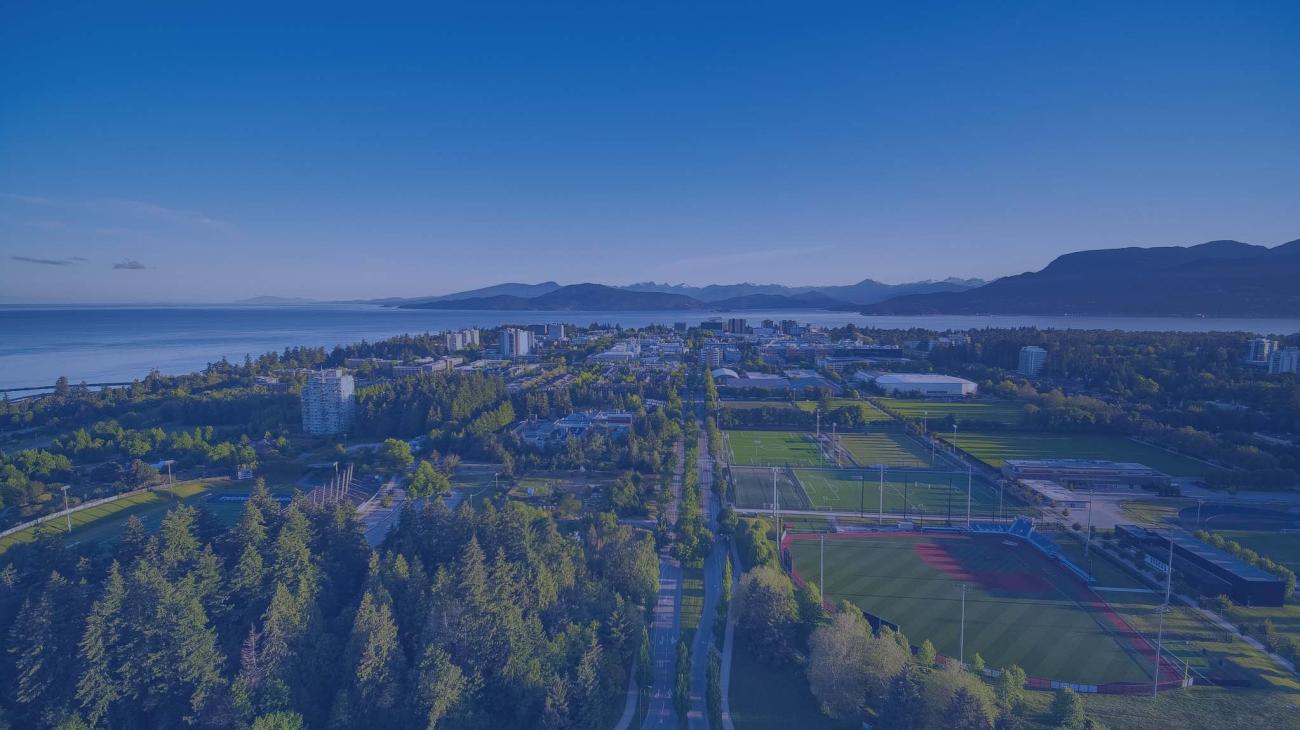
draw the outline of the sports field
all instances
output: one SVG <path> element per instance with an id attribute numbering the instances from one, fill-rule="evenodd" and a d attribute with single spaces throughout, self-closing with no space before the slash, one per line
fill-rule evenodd
<path id="1" fill-rule="evenodd" d="M 78 511 L 71 515 L 72 531 L 68 538 L 70 542 L 87 543 L 116 538 L 132 515 L 138 516 L 150 530 L 157 527 L 166 511 L 182 503 L 188 503 L 206 495 L 212 484 L 204 481 L 180 482 L 174 486 L 135 493 L 113 501 Z M 38 529 L 57 532 L 67 530 L 67 519 L 57 519 L 12 534 L 0 539 L 0 553 L 16 544 L 34 541 Z"/>
<path id="2" fill-rule="evenodd" d="M 739 410 L 763 408 L 791 408 L 790 402 L 785 400 L 722 400 L 718 402 L 722 408 Z"/>
<path id="3" fill-rule="evenodd" d="M 732 467 L 732 479 L 734 484 L 736 505 L 742 508 L 761 509 L 770 509 L 773 501 L 773 472 L 771 468 L 753 467 Z M 814 508 L 803 490 L 791 479 L 789 469 L 778 468 L 775 475 L 779 508 L 805 510 Z"/>
<path id="4" fill-rule="evenodd" d="M 869 421 L 887 421 L 891 418 L 885 413 L 881 411 L 868 401 L 848 398 L 830 398 L 828 408 L 833 409 L 858 406 L 863 408 Z M 799 409 L 809 412 L 815 411 L 820 405 L 819 401 L 803 400 L 795 403 Z"/>
<path id="5" fill-rule="evenodd" d="M 899 467 L 925 468 L 930 466 L 929 450 L 902 434 L 886 432 L 874 432 L 872 433 L 852 433 L 840 434 L 838 438 L 841 445 L 860 466 L 872 466 L 881 464 Z"/>
<path id="6" fill-rule="evenodd" d="M 883 510 L 888 513 L 900 514 L 906 511 L 913 520 L 924 516 L 927 524 L 932 517 L 937 524 L 946 519 L 950 509 L 954 522 L 965 523 L 967 474 L 963 473 L 885 470 Z M 795 473 L 813 509 L 831 511 L 861 511 L 868 516 L 881 510 L 881 487 L 878 473 L 847 470 L 796 469 Z M 976 517 L 996 516 L 998 496 L 993 487 L 977 479 L 973 482 L 971 492 L 972 514 Z"/>
<path id="7" fill-rule="evenodd" d="M 788 431 L 751 431 L 733 430 L 724 432 L 731 452 L 731 463 L 741 465 L 771 465 L 818 466 L 826 463 L 818 447 L 809 433 Z"/>
<path id="8" fill-rule="evenodd" d="M 956 445 L 993 467 L 1000 468 L 1006 459 L 1038 459 L 1061 458 L 1099 459 L 1140 463 L 1172 476 L 1185 477 L 1201 477 L 1212 468 L 1207 464 L 1117 435 L 1087 434 L 1073 434 L 1007 431 L 1003 432 L 958 432 L 955 438 Z M 941 437 L 954 442 L 954 435 L 946 434 Z"/>
<path id="9" fill-rule="evenodd" d="M 927 413 L 931 426 L 935 426 L 936 422 L 950 415 L 956 418 L 959 424 L 963 421 L 974 421 L 995 422 L 1010 425 L 1020 424 L 1024 404 L 1015 401 L 999 400 L 967 400 L 950 402 L 889 398 L 881 398 L 880 401 L 886 409 L 902 417 L 919 420 L 923 419 Z"/>
<path id="10" fill-rule="evenodd" d="M 992 668 L 1016 663 L 1032 676 L 1080 683 L 1149 682 L 1153 652 L 1114 611 L 1087 588 L 1024 544 L 1007 545 L 997 536 L 937 535 L 881 533 L 872 535 L 835 535 L 825 539 L 825 595 L 829 601 L 849 600 L 865 610 L 899 625 L 913 645 L 929 638 L 942 655 L 958 657 L 963 583 L 966 587 L 965 657 L 968 661 L 978 652 Z M 793 540 L 790 548 L 797 573 L 815 580 L 819 573 L 819 541 L 814 538 Z"/>

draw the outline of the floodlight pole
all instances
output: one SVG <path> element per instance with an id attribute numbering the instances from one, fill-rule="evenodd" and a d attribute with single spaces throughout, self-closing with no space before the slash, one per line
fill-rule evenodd
<path id="1" fill-rule="evenodd" d="M 959 650 L 959 662 L 964 668 L 964 646 L 965 624 L 966 592 L 967 586 L 964 582 L 961 586 L 961 620 Z"/>
<path id="2" fill-rule="evenodd" d="M 1161 606 L 1158 633 L 1154 671 L 1152 697 L 1158 696 L 1159 671 L 1162 652 L 1164 616 L 1169 611 L 1172 579 L 1173 539 L 1173 529 L 1172 525 L 1169 530 L 1169 552 L 1166 567 L 1167 578 L 1166 583 L 1165 603 Z"/>
<path id="3" fill-rule="evenodd" d="M 883 504 L 884 482 L 884 472 L 885 468 L 883 464 L 879 465 L 880 471 L 879 507 L 878 526 L 883 526 Z"/>
<path id="4" fill-rule="evenodd" d="M 773 510 L 774 528 L 776 531 L 778 542 L 779 543 L 780 539 L 779 498 L 778 493 L 777 468 L 772 466 L 773 490 Z"/>
<path id="5" fill-rule="evenodd" d="M 67 532 L 71 532 L 70 506 L 69 505 L 68 490 L 71 485 L 63 485 L 62 488 L 65 504 L 65 515 L 67 519 Z"/>
<path id="6" fill-rule="evenodd" d="M 824 539 L 825 535 L 823 532 L 820 536 L 820 557 L 819 588 L 823 593 L 823 602 L 825 599 L 824 564 Z"/>
<path id="7" fill-rule="evenodd" d="M 865 472 L 860 474 L 860 509 L 859 507 L 860 519 L 864 516 L 865 483 Z"/>
<path id="8" fill-rule="evenodd" d="M 973 470 L 972 466 L 968 464 L 968 472 L 967 517 L 967 528 L 971 529 L 971 501 L 973 477 Z"/>

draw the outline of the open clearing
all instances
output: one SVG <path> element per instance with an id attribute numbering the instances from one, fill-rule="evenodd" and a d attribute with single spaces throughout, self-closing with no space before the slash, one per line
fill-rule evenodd
<path id="1" fill-rule="evenodd" d="M 1153 652 L 1114 611 L 1092 592 L 1027 545 L 1008 546 L 996 536 L 881 534 L 866 536 L 834 536 L 825 540 L 826 597 L 834 602 L 846 598 L 865 610 L 897 624 L 914 645 L 929 638 L 942 655 L 958 656 L 962 584 L 966 584 L 966 659 L 979 652 L 993 668 L 1016 663 L 1033 676 L 1082 683 L 1149 682 Z M 815 538 L 792 541 L 791 552 L 797 573 L 814 579 L 819 573 L 819 541 Z"/>
<path id="2" fill-rule="evenodd" d="M 731 463 L 740 465 L 817 466 L 826 464 L 818 446 L 807 433 L 790 431 L 760 431 L 733 430 L 724 432 L 731 454 Z"/>
<path id="3" fill-rule="evenodd" d="M 1137 462 L 1176 477 L 1202 477 L 1212 468 L 1207 464 L 1117 435 L 1048 433 L 1042 432 L 959 432 L 957 436 L 945 433 L 942 437 L 995 468 L 1000 468 L 1007 459 L 1039 459 L 1062 458 L 1099 459 L 1121 462 Z"/>

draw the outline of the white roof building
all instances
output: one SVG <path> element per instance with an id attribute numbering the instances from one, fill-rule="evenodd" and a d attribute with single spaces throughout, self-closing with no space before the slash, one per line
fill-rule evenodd
<path id="1" fill-rule="evenodd" d="M 890 394 L 899 394 L 920 392 L 927 397 L 963 397 L 977 393 L 977 386 L 974 382 L 957 377 L 937 374 L 915 373 L 887 373 L 875 377 L 875 384 Z"/>

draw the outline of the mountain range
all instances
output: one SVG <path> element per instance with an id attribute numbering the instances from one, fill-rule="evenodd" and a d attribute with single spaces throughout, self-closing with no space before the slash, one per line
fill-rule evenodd
<path id="1" fill-rule="evenodd" d="M 646 282 L 623 286 L 608 286 L 588 283 L 564 286 L 552 281 L 535 284 L 507 283 L 440 296 L 400 300 L 378 300 L 373 302 L 403 308 L 437 309 L 540 310 L 642 310 L 841 309 L 850 310 L 902 294 L 962 291 L 985 283 L 978 279 L 952 279 L 891 285 L 867 279 L 852 285 L 795 287 L 773 284 L 734 284 L 697 287 Z"/>
<path id="2" fill-rule="evenodd" d="M 1239 316 L 1275 317 L 1300 315 L 1300 239 L 1271 248 L 1229 240 L 1218 240 L 1197 245 L 1144 248 L 1135 247 L 1084 251 L 1059 256 L 1042 270 L 1000 278 L 988 284 L 965 291 L 905 295 L 869 305 L 862 310 L 868 314 L 1017 314 Z"/>

